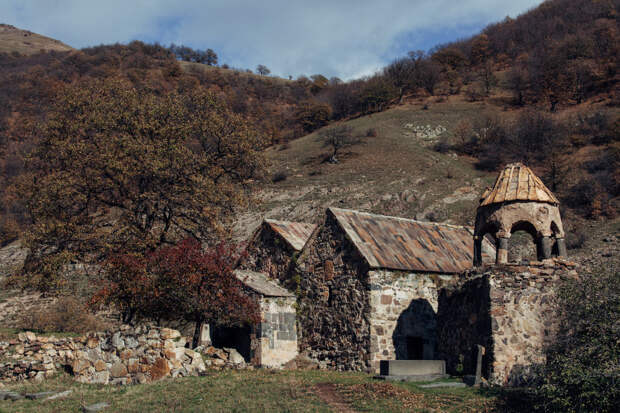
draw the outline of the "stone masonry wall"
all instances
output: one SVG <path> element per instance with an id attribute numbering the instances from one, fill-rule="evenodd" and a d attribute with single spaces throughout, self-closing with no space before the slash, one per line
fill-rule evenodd
<path id="1" fill-rule="evenodd" d="M 247 256 L 240 265 L 241 268 L 259 272 L 267 273 L 271 277 L 279 280 L 281 284 L 289 289 L 291 286 L 288 277 L 292 258 L 295 252 L 280 236 L 263 224 L 256 237 L 247 248 Z"/>
<path id="2" fill-rule="evenodd" d="M 188 339 L 180 335 L 179 331 L 171 329 L 146 326 L 131 327 L 123 325 L 120 330 L 107 332 L 93 333 L 80 337 L 72 338 L 60 338 L 37 336 L 31 332 L 20 333 L 16 339 L 0 343 L 0 381 L 41 380 L 53 376 L 57 371 L 64 370 L 71 372 L 77 381 L 88 383 L 120 384 L 144 383 L 167 377 L 177 377 L 198 375 L 204 372 L 206 368 L 245 367 L 243 360 L 234 349 L 199 348 L 195 351 L 184 347 Z"/>
<path id="3" fill-rule="evenodd" d="M 424 339 L 423 354 L 416 356 L 425 359 L 434 359 L 437 333 L 436 331 L 437 293 L 438 285 L 452 282 L 453 276 L 421 273 L 411 273 L 392 271 L 376 270 L 369 272 L 370 297 L 370 366 L 375 372 L 379 372 L 379 361 L 393 359 L 408 359 L 411 350 L 407 348 L 408 339 L 415 338 Z"/>
<path id="4" fill-rule="evenodd" d="M 561 259 L 534 262 L 527 266 L 513 265 L 494 266 L 463 274 L 463 281 L 457 289 L 443 291 L 440 296 L 439 311 L 440 332 L 439 341 L 449 371 L 454 372 L 458 354 L 471 354 L 473 344 L 485 345 L 486 353 L 483 359 L 485 376 L 493 383 L 500 385 L 519 385 L 527 375 L 530 366 L 544 361 L 544 346 L 553 336 L 555 330 L 553 312 L 556 286 L 563 280 L 577 276 L 576 265 Z M 453 310 L 461 307 L 461 312 Z"/>
<path id="5" fill-rule="evenodd" d="M 269 367 L 279 367 L 293 359 L 298 355 L 298 348 L 296 324 L 296 312 L 295 305 L 296 301 L 294 297 L 263 297 L 260 302 L 260 307 L 261 315 L 263 320 L 259 326 L 258 343 L 258 358 L 257 363 L 262 366 Z"/>
<path id="6" fill-rule="evenodd" d="M 366 370 L 369 366 L 370 328 L 368 320 L 369 308 L 367 266 L 363 259 L 338 227 L 333 218 L 328 214 L 324 225 L 306 247 L 299 260 L 300 288 L 298 319 L 300 328 L 300 352 L 306 352 L 310 358 L 317 360 L 321 367 L 339 370 Z"/>
<path id="7" fill-rule="evenodd" d="M 475 374 L 476 370 L 477 344 L 485 347 L 487 355 L 492 354 L 493 346 L 491 332 L 491 323 L 489 290 L 490 286 L 488 276 L 481 275 L 477 276 L 468 273 L 457 286 L 449 286 L 440 290 L 438 300 L 437 328 L 438 338 L 437 358 L 445 360 L 448 374 Z M 489 356 L 483 358 L 482 372 L 483 376 L 488 378 L 490 374 Z"/>

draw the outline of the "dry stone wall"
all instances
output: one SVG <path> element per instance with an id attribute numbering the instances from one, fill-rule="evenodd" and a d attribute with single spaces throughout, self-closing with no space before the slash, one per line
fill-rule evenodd
<path id="1" fill-rule="evenodd" d="M 334 219 L 329 214 L 324 225 L 306 247 L 299 261 L 300 281 L 299 309 L 298 313 L 301 335 L 300 340 L 300 352 L 306 352 L 309 357 L 318 361 L 321 367 L 339 370 L 365 370 L 369 367 L 370 327 L 368 318 L 369 310 L 368 283 L 367 277 L 368 269 L 364 260 L 336 226 Z"/>
<path id="2" fill-rule="evenodd" d="M 148 326 L 139 326 L 135 328 L 124 326 L 117 331 L 111 332 L 92 333 L 78 338 L 60 338 L 37 336 L 31 332 L 20 333 L 16 339 L 0 343 L 0 381 L 43 380 L 62 370 L 71 372 L 78 381 L 86 383 L 117 384 L 145 383 L 168 377 L 177 377 L 198 375 L 204 372 L 207 367 L 245 367 L 243 360 L 234 349 L 198 348 L 194 350 L 185 347 L 188 338 L 181 336 L 178 330 Z"/>
<path id="3" fill-rule="evenodd" d="M 446 359 L 448 372 L 453 373 L 457 372 L 459 364 L 463 364 L 464 373 L 472 373 L 473 350 L 477 343 L 487 348 L 483 361 L 483 373 L 492 383 L 500 385 L 519 385 L 526 379 L 531 366 L 544 361 L 544 345 L 553 337 L 555 329 L 553 314 L 556 288 L 562 280 L 577 277 L 576 264 L 560 259 L 554 259 L 543 262 L 534 262 L 527 266 L 515 265 L 495 266 L 465 273 L 457 287 L 442 290 L 439 299 L 438 321 L 439 325 L 439 353 Z"/>

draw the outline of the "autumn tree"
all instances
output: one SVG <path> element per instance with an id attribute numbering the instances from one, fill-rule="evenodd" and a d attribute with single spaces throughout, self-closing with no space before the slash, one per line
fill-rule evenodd
<path id="1" fill-rule="evenodd" d="M 265 76 L 271 73 L 270 69 L 268 69 L 265 65 L 259 64 L 256 69 L 256 72 L 261 75 Z"/>
<path id="2" fill-rule="evenodd" d="M 309 133 L 327 124 L 331 118 L 332 112 L 331 108 L 328 104 L 312 100 L 308 100 L 299 104 L 295 113 L 296 122 L 300 125 L 304 132 Z"/>
<path id="3" fill-rule="evenodd" d="M 27 242 L 33 253 L 27 269 L 40 274 L 50 282 L 55 277 L 57 268 L 47 268 L 48 261 L 86 259 L 96 260 L 113 252 L 142 253 L 187 236 L 205 240 L 216 238 L 235 211 L 246 204 L 249 183 L 259 175 L 264 162 L 260 152 L 264 141 L 244 119 L 232 113 L 209 92 L 155 94 L 146 89 L 136 89 L 124 81 L 112 79 L 65 87 L 59 94 L 47 121 L 41 127 L 41 141 L 27 159 L 27 173 L 18 188 L 32 222 Z"/>
<path id="4" fill-rule="evenodd" d="M 122 254 L 111 257 L 106 263 L 105 270 L 106 276 L 100 288 L 90 301 L 93 306 L 115 304 L 123 315 L 123 322 L 130 323 L 136 318 L 159 320 L 182 320 L 196 324 L 192 347 L 198 345 L 202 325 L 206 323 L 212 325 L 229 326 L 242 325 L 247 323 L 254 324 L 260 321 L 258 305 L 246 292 L 241 281 L 235 276 L 234 269 L 240 256 L 235 252 L 238 248 L 233 244 L 224 243 L 203 250 L 199 242 L 192 238 L 187 238 L 177 245 L 163 247 L 144 256 L 132 254 Z"/>
<path id="5" fill-rule="evenodd" d="M 329 161 L 333 163 L 338 163 L 337 155 L 340 150 L 358 144 L 362 142 L 362 138 L 354 135 L 352 127 L 345 125 L 328 128 L 320 132 L 317 139 L 322 143 L 324 147 L 330 147 L 332 150 Z"/>
<path id="6" fill-rule="evenodd" d="M 415 73 L 414 62 L 408 58 L 399 58 L 394 61 L 384 69 L 384 74 L 393 84 L 398 91 L 399 103 L 402 103 L 403 97 L 405 93 L 415 86 Z"/>

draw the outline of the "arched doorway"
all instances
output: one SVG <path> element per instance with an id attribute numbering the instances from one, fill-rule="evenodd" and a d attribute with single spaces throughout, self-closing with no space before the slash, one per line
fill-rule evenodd
<path id="1" fill-rule="evenodd" d="M 417 299 L 411 301 L 410 305 L 401 313 L 398 319 L 397 324 L 392 336 L 395 350 L 395 355 L 397 360 L 430 360 L 434 359 L 437 340 L 436 313 L 428 301 L 424 299 Z"/>

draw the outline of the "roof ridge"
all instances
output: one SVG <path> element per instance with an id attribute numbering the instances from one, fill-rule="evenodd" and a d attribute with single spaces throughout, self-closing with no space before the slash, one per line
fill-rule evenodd
<path id="1" fill-rule="evenodd" d="M 393 219 L 402 221 L 411 222 L 424 225 L 435 225 L 458 229 L 474 229 L 470 226 L 459 225 L 444 223 L 431 222 L 427 221 L 422 221 L 410 218 L 401 217 L 379 214 L 372 213 L 351 209 L 342 208 L 334 207 L 328 207 L 328 209 L 344 211 L 353 212 L 358 214 L 362 214 L 367 215 L 373 217 L 377 217 Z"/>

